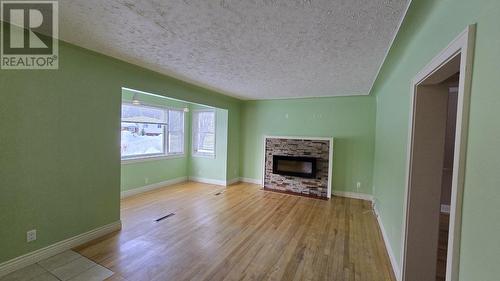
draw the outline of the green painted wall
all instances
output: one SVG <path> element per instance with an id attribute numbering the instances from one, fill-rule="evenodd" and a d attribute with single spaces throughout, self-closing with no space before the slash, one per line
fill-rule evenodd
<path id="1" fill-rule="evenodd" d="M 240 101 L 112 58 L 65 43 L 60 43 L 60 66 L 58 71 L 0 70 L 0 116 L 2 132 L 0 136 L 0 249 L 0 263 L 7 260 L 112 222 L 119 220 L 120 178 L 120 108 L 122 87 L 135 89 L 183 100 L 227 109 L 231 116 L 239 114 Z M 239 167 L 239 144 L 236 137 L 228 141 L 228 165 Z M 38 230 L 38 241 L 25 243 L 26 231 L 34 228 Z M 229 123 L 228 134 L 232 135 L 239 131 L 239 124 Z"/>
<path id="2" fill-rule="evenodd" d="M 477 34 L 473 74 L 464 198 L 460 269 L 460 280 L 469 281 L 475 280 L 488 281 L 498 280 L 500 273 L 498 262 L 500 250 L 500 227 L 498 202 L 500 202 L 500 148 L 500 128 L 499 124 L 500 92 L 498 85 L 500 74 L 500 0 L 471 1 L 467 0 L 429 1 L 414 1 L 378 78 L 373 92 L 377 100 L 377 112 L 374 172 L 374 192 L 383 223 L 396 256 L 399 261 L 401 249 L 406 154 L 409 112 L 410 81 L 417 73 L 469 24 L 477 22 Z"/>
<path id="3" fill-rule="evenodd" d="M 227 144 L 235 143 L 239 144 L 238 150 L 234 150 L 232 147 L 228 147 L 227 156 L 226 176 L 226 180 L 229 181 L 235 179 L 239 179 L 240 175 L 240 158 L 241 150 L 240 115 L 240 111 L 226 111 L 228 123 L 227 124 Z M 230 128 L 239 128 L 237 129 L 228 129 Z"/>
<path id="4" fill-rule="evenodd" d="M 188 162 L 186 157 L 158 160 L 150 160 L 142 162 L 122 164 L 121 167 L 121 190 L 124 191 L 149 185 L 156 183 L 188 176 L 187 171 L 187 164 Z"/>
<path id="5" fill-rule="evenodd" d="M 374 131 L 375 125 L 375 99 L 370 96 L 359 96 L 355 97 L 344 97 L 259 101 L 248 101 L 243 105 L 241 119 L 241 135 L 242 151 L 240 167 L 242 178 L 261 179 L 262 167 L 263 147 L 262 143 L 264 135 L 301 136 L 313 136 L 334 137 L 333 190 L 365 193 L 372 194 L 372 176 Z M 361 189 L 357 190 L 356 185 L 357 181 L 361 182 Z"/>
<path id="6" fill-rule="evenodd" d="M 188 175 L 189 143 L 190 136 L 189 113 L 185 114 L 185 153 L 183 157 L 177 157 L 169 159 L 162 159 L 148 160 L 141 162 L 122 163 L 121 168 L 121 190 L 123 191 L 165 181 L 189 176 Z M 150 105 L 162 106 L 180 109 L 191 106 L 188 103 L 160 97 L 139 93 L 125 89 L 122 92 L 122 100 L 130 102 L 135 92 L 139 100 L 145 104 Z"/>
<path id="7" fill-rule="evenodd" d="M 192 156 L 191 141 L 189 147 L 190 155 L 188 167 L 188 172 L 190 177 L 196 177 L 206 179 L 211 179 L 215 180 L 226 181 L 227 174 L 228 152 L 227 148 L 228 138 L 228 111 L 223 109 L 215 108 L 216 116 L 216 153 L 215 158 Z M 206 109 L 207 107 L 196 105 L 191 105 L 191 111 Z M 189 140 L 192 140 L 191 136 Z"/>

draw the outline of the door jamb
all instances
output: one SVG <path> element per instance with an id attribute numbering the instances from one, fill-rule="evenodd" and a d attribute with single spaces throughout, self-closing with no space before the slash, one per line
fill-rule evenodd
<path id="1" fill-rule="evenodd" d="M 460 243 L 462 208 L 466 154 L 468 123 L 469 104 L 471 91 L 472 69 L 475 40 L 475 36 L 476 24 L 471 24 L 462 32 L 426 66 L 415 76 L 411 83 L 411 99 L 408 139 L 406 171 L 407 171 L 406 180 L 404 202 L 403 233 L 402 237 L 401 274 L 398 279 L 404 281 L 405 279 L 405 266 L 408 214 L 408 207 L 411 170 L 413 140 L 415 100 L 417 86 L 456 56 L 460 55 L 460 75 L 459 79 L 457 113 L 453 171 L 452 182 L 452 192 L 450 208 L 450 218 L 446 273 L 446 281 L 458 281 L 458 274 L 460 251 Z"/>

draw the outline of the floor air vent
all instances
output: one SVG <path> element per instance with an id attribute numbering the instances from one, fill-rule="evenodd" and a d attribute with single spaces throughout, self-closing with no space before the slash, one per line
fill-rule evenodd
<path id="1" fill-rule="evenodd" d="M 175 213 L 171 213 L 167 215 L 166 215 L 155 220 L 155 222 L 159 222 L 165 219 L 175 215 Z"/>

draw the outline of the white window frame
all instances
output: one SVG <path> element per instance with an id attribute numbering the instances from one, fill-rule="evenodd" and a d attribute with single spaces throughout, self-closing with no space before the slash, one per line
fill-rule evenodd
<path id="1" fill-rule="evenodd" d="M 193 111 L 191 123 L 191 155 L 194 157 L 209 158 L 214 159 L 216 158 L 217 136 L 217 113 L 215 109 L 198 109 Z M 195 124 L 195 114 L 199 113 L 201 112 L 213 112 L 214 114 L 214 148 L 213 153 L 205 153 L 197 152 L 195 148 L 195 137 L 197 134 L 197 124 Z"/>
<path id="2" fill-rule="evenodd" d="M 121 156 L 121 160 L 122 164 L 134 163 L 147 161 L 152 160 L 178 158 L 184 157 L 186 149 L 185 146 L 185 126 L 186 122 L 185 113 L 183 109 L 148 104 L 143 103 L 139 105 L 135 105 L 130 102 L 126 101 L 122 101 L 122 105 L 127 105 L 147 108 L 158 109 L 165 111 L 166 117 L 166 124 L 156 123 L 146 123 L 144 124 L 164 125 L 163 132 L 164 136 L 163 141 L 163 148 L 164 152 L 162 153 L 146 154 L 126 156 L 125 157 Z M 169 128 L 168 130 L 169 122 L 168 110 L 177 111 L 181 111 L 183 114 L 183 124 L 182 128 L 183 136 L 183 153 L 168 153 L 169 149 L 168 144 Z M 124 121 L 120 119 L 120 123 L 138 123 L 136 122 L 130 122 Z"/>

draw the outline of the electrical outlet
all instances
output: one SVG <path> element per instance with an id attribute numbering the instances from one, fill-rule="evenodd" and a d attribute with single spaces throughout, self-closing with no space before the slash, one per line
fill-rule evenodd
<path id="1" fill-rule="evenodd" d="M 149 179 L 147 176 L 145 179 L 145 184 L 148 184 L 149 183 Z"/>
<path id="2" fill-rule="evenodd" d="M 35 241 L 37 239 L 36 234 L 37 236 L 36 229 L 31 230 L 27 231 L 27 241 L 28 243 L 31 242 Z"/>
<path id="3" fill-rule="evenodd" d="M 358 192 L 361 186 L 361 182 L 357 182 L 357 185 L 356 185 Z"/>

